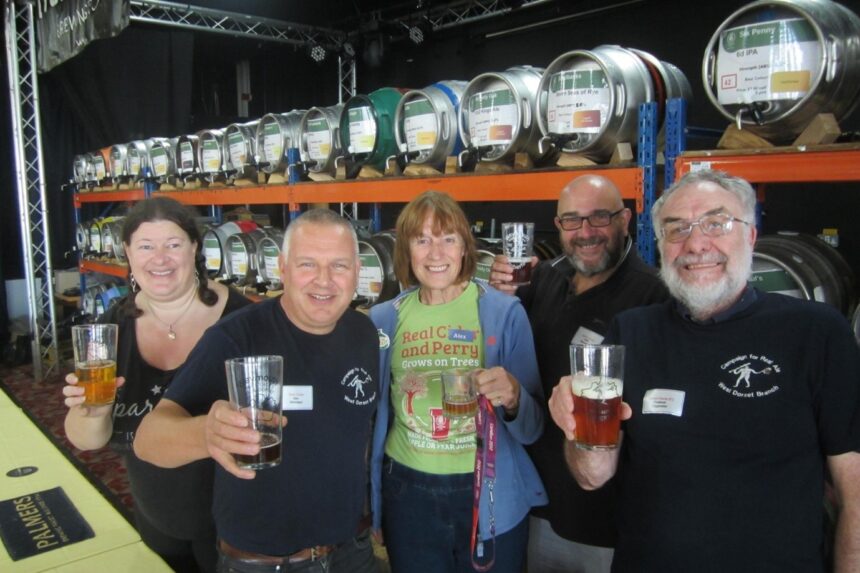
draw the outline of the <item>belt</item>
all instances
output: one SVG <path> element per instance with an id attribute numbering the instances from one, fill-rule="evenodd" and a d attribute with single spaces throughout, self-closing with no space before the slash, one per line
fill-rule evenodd
<path id="1" fill-rule="evenodd" d="M 245 551 L 232 546 L 224 540 L 220 538 L 219 545 L 220 552 L 227 557 L 249 563 L 268 565 L 296 564 L 309 561 L 313 562 L 322 559 L 342 546 L 344 544 L 321 545 L 305 548 L 286 556 L 272 556 Z M 370 515 L 365 515 L 359 522 L 356 534 L 360 534 L 367 530 L 370 525 Z"/>
<path id="2" fill-rule="evenodd" d="M 311 547 L 300 550 L 288 556 L 271 556 L 245 551 L 232 546 L 222 539 L 219 542 L 219 550 L 227 557 L 249 563 L 269 565 L 273 565 L 294 564 L 309 561 L 316 561 L 328 555 L 336 549 L 339 545 L 324 545 Z"/>

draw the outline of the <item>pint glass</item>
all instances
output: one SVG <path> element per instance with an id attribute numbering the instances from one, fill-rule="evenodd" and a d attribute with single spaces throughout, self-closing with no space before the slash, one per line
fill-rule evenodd
<path id="1" fill-rule="evenodd" d="M 236 463 L 242 468 L 258 470 L 276 466 L 281 462 L 281 446 L 282 436 L 281 413 L 283 370 L 283 360 L 281 356 L 268 355 L 227 359 L 225 363 L 230 404 L 247 417 L 252 428 L 261 434 L 260 451 L 255 455 L 235 454 Z"/>
<path id="2" fill-rule="evenodd" d="M 620 427 L 620 410 L 623 388 L 624 346 L 604 345 L 586 345 L 572 344 L 570 350 L 572 381 L 572 391 L 574 399 L 575 437 L 576 446 L 585 449 L 613 449 L 617 447 Z"/>
<path id="3" fill-rule="evenodd" d="M 116 361 L 118 330 L 118 324 L 88 324 L 84 325 L 71 326 L 75 366 L 75 373 L 78 379 L 78 385 L 84 389 L 84 404 L 90 406 L 111 404 L 115 401 L 116 389 Z"/>
<path id="4" fill-rule="evenodd" d="M 531 259 L 533 255 L 534 233 L 534 223 L 528 222 L 504 222 L 502 226 L 502 238 L 503 254 L 508 258 L 508 262 L 513 268 L 513 277 L 511 285 L 518 286 L 529 284 L 532 272 Z"/>

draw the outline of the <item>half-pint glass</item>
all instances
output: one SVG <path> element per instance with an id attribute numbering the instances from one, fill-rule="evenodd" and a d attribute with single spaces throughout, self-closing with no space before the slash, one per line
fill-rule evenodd
<path id="1" fill-rule="evenodd" d="M 75 364 L 75 373 L 78 379 L 78 385 L 84 389 L 84 404 L 91 406 L 112 404 L 115 400 L 116 390 L 116 363 L 118 328 L 118 324 L 87 324 L 72 326 L 72 341 Z"/>
<path id="2" fill-rule="evenodd" d="M 451 369 L 442 371 L 443 395 L 443 414 L 448 418 L 461 418 L 474 417 L 477 412 L 477 395 L 472 371 L 467 369 Z"/>
<path id="3" fill-rule="evenodd" d="M 503 254 L 508 258 L 508 262 L 514 269 L 511 285 L 518 286 L 529 284 L 532 272 L 531 259 L 533 255 L 534 235 L 534 223 L 528 222 L 504 222 L 502 226 L 502 238 Z"/>
<path id="4" fill-rule="evenodd" d="M 586 449 L 613 449 L 617 447 L 620 427 L 620 411 L 622 396 L 625 347 L 616 345 L 587 345 L 571 344 L 570 349 L 572 380 L 572 391 L 574 399 L 575 437 L 575 446 Z"/>
<path id="5" fill-rule="evenodd" d="M 281 461 L 281 445 L 282 437 L 281 414 L 283 370 L 283 357 L 273 355 L 230 358 L 225 363 L 230 404 L 247 417 L 252 428 L 261 434 L 260 451 L 255 455 L 235 454 L 236 463 L 242 468 L 258 470 L 277 466 Z"/>

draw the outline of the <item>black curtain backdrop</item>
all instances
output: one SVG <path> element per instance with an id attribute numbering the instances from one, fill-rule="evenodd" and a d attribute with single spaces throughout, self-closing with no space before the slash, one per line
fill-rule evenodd
<path id="1" fill-rule="evenodd" d="M 74 244 L 74 219 L 71 189 L 62 187 L 71 179 L 71 159 L 78 154 L 137 139 L 186 133 L 190 128 L 192 83 L 193 33 L 163 29 L 141 29 L 129 28 L 117 38 L 94 43 L 81 54 L 42 76 L 40 86 L 45 169 L 54 267 L 74 265 L 75 257 L 69 253 Z"/>

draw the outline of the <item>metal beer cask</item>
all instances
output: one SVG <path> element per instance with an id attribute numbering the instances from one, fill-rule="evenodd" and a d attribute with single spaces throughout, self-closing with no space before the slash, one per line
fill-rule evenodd
<path id="1" fill-rule="evenodd" d="M 255 120 L 245 123 L 235 123 L 228 125 L 224 133 L 224 159 L 225 171 L 230 178 L 253 178 L 256 174 L 257 139 L 256 134 L 259 121 Z"/>
<path id="2" fill-rule="evenodd" d="M 490 279 L 491 268 L 496 255 L 501 254 L 502 250 L 500 240 L 490 240 L 483 238 L 476 238 L 476 245 L 478 258 L 474 275 L 474 278 L 486 281 Z"/>
<path id="3" fill-rule="evenodd" d="M 393 255 L 396 238 L 393 233 L 383 232 L 368 238 L 359 240 L 359 256 L 361 263 L 358 286 L 356 290 L 356 299 L 362 301 L 363 306 L 368 306 L 391 299 L 401 290 L 394 271 Z"/>
<path id="4" fill-rule="evenodd" d="M 395 112 L 405 90 L 397 88 L 386 87 L 374 91 L 367 95 L 359 94 L 348 99 L 341 112 L 339 122 L 341 146 L 352 158 L 356 166 L 368 166 L 380 171 L 384 169 L 386 159 L 398 151 L 394 133 L 394 120 Z"/>
<path id="5" fill-rule="evenodd" d="M 818 113 L 833 113 L 837 120 L 848 115 L 856 107 L 860 90 L 860 17 L 831 0 L 760 0 L 736 10 L 714 33 L 705 51 L 702 74 L 706 94 L 720 113 L 736 124 L 774 142 L 791 142 Z"/>
<path id="6" fill-rule="evenodd" d="M 266 236 L 265 232 L 259 228 L 248 232 L 233 234 L 227 239 L 226 246 L 227 263 L 226 266 L 226 273 L 230 278 L 237 279 L 243 279 L 247 277 L 250 272 L 257 270 L 257 249 L 260 240 Z"/>
<path id="7" fill-rule="evenodd" d="M 219 129 L 210 129 L 199 132 L 198 137 L 198 148 L 197 146 L 199 172 L 201 179 L 205 180 L 209 182 L 213 182 L 223 174 L 225 157 L 224 144 L 224 132 Z"/>
<path id="8" fill-rule="evenodd" d="M 642 103 L 656 101 L 658 105 L 658 121 L 662 123 L 666 98 L 691 98 L 691 89 L 683 73 L 673 65 L 659 60 L 647 52 L 603 44 L 591 50 L 576 50 L 559 56 L 548 66 L 540 84 L 538 123 L 542 134 L 541 151 L 547 150 L 551 144 L 565 153 L 577 154 L 598 161 L 607 161 L 619 142 L 637 142 L 638 110 Z"/>
<path id="9" fill-rule="evenodd" d="M 280 275 L 279 262 L 279 258 L 283 242 L 283 231 L 274 227 L 272 228 L 266 228 L 267 235 L 259 241 L 257 248 L 257 263 L 258 275 L 263 282 L 267 284 L 270 288 L 277 289 L 283 287 Z"/>
<path id="10" fill-rule="evenodd" d="M 128 165 L 128 144 L 116 144 L 111 147 L 110 152 L 111 174 L 114 183 L 119 183 L 124 182 L 129 178 Z"/>
<path id="11" fill-rule="evenodd" d="M 212 278 L 226 274 L 228 257 L 227 244 L 229 237 L 238 233 L 251 231 L 257 228 L 257 224 L 252 221 L 231 221 L 206 230 L 203 235 L 203 252 L 206 262 L 207 273 Z"/>
<path id="12" fill-rule="evenodd" d="M 466 148 L 477 151 L 480 161 L 491 162 L 500 162 L 513 159 L 517 152 L 526 152 L 534 160 L 540 159 L 539 142 L 541 135 L 535 115 L 538 87 L 544 70 L 530 66 L 517 66 L 498 73 L 492 72 L 481 74 L 470 81 L 464 91 L 458 119 L 461 137 Z"/>
<path id="13" fill-rule="evenodd" d="M 176 164 L 176 147 L 179 139 L 155 138 L 148 151 L 151 174 L 158 182 L 164 182 L 173 181 L 177 175 Z"/>
<path id="14" fill-rule="evenodd" d="M 299 148 L 301 133 L 300 129 L 301 119 L 305 112 L 304 110 L 294 110 L 287 113 L 279 114 L 271 113 L 264 116 L 260 119 L 256 132 L 256 146 L 260 170 L 268 174 L 277 173 L 285 174 L 288 164 L 286 154 L 289 148 Z"/>
<path id="15" fill-rule="evenodd" d="M 330 107 L 312 107 L 302 116 L 300 127 L 300 154 L 302 162 L 307 166 L 307 170 L 312 173 L 326 173 L 334 176 L 335 170 L 335 160 L 343 154 L 340 141 L 338 124 L 343 105 L 338 104 Z"/>
<path id="16" fill-rule="evenodd" d="M 81 187 L 86 183 L 89 170 L 89 154 L 81 154 L 75 156 L 73 160 L 73 181 Z"/>
<path id="17" fill-rule="evenodd" d="M 176 172 L 179 178 L 184 180 L 197 174 L 199 170 L 198 147 L 199 142 L 197 134 L 187 134 L 179 137 L 177 142 L 176 159 Z"/>
<path id="18" fill-rule="evenodd" d="M 846 291 L 845 284 L 853 284 L 853 275 L 843 278 L 841 275 L 847 263 L 834 264 L 833 257 L 841 257 L 834 249 L 832 253 L 824 254 L 824 247 L 832 248 L 820 241 L 821 245 L 813 245 L 809 239 L 819 240 L 811 237 L 801 239 L 794 233 L 761 236 L 757 239 L 753 255 L 753 272 L 749 281 L 751 285 L 768 292 L 776 292 L 799 298 L 827 303 L 847 314 L 853 302 L 853 292 Z"/>
<path id="19" fill-rule="evenodd" d="M 134 141 L 127 144 L 127 177 L 131 183 L 137 183 L 143 180 L 151 169 L 149 161 L 149 149 L 154 141 L 150 139 L 144 140 Z"/>
<path id="20" fill-rule="evenodd" d="M 462 149 L 458 120 L 460 104 L 467 82 L 449 80 L 437 82 L 420 90 L 413 90 L 406 93 L 397 105 L 394 117 L 394 134 L 399 152 L 407 154 L 407 162 L 429 166 L 442 170 L 448 156 L 457 156 Z"/>
<path id="21" fill-rule="evenodd" d="M 95 186 L 99 186 L 112 180 L 110 170 L 110 161 L 105 159 L 105 154 L 101 151 L 96 151 L 88 154 L 88 180 Z"/>

